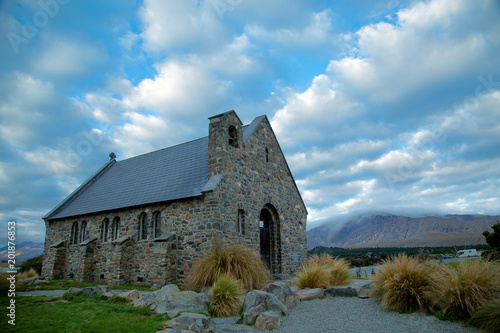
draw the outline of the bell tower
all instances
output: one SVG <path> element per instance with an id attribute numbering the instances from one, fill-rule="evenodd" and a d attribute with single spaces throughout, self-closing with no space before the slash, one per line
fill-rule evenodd
<path id="1" fill-rule="evenodd" d="M 209 118 L 209 132 L 208 155 L 208 179 L 215 175 L 221 175 L 230 169 L 237 158 L 241 158 L 244 146 L 242 128 L 242 123 L 234 110 L 232 110 L 221 114 L 213 116 Z"/>

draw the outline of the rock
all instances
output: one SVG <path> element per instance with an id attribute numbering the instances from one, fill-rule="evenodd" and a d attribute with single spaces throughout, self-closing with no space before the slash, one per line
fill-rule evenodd
<path id="1" fill-rule="evenodd" d="M 83 289 L 81 288 L 72 287 L 67 291 L 70 293 L 72 293 L 76 295 L 80 295 L 83 294 Z"/>
<path id="2" fill-rule="evenodd" d="M 245 296 L 243 307 L 243 324 L 250 324 L 254 323 L 257 317 L 263 312 L 267 311 L 271 311 L 275 312 L 279 316 L 288 314 L 288 309 L 281 303 L 275 295 L 264 291 L 257 290 L 253 290 Z"/>
<path id="3" fill-rule="evenodd" d="M 208 314 L 209 310 L 210 296 L 207 294 L 200 294 L 193 291 L 181 291 L 180 292 L 176 285 L 177 291 L 173 288 L 163 288 L 155 292 L 156 294 L 156 304 L 151 305 L 151 309 L 158 314 L 167 314 L 168 317 L 175 318 L 180 312 L 200 312 Z"/>
<path id="4" fill-rule="evenodd" d="M 286 282 L 282 281 L 275 281 L 265 286 L 262 291 L 268 292 L 275 295 L 282 304 L 288 309 L 289 309 L 301 301 L 300 300 L 297 294 L 291 290 L 290 286 Z"/>
<path id="5" fill-rule="evenodd" d="M 34 281 L 33 284 L 34 285 L 49 284 L 50 284 L 50 282 L 46 280 L 44 280 L 38 279 Z"/>
<path id="6" fill-rule="evenodd" d="M 369 298 L 372 290 L 372 283 L 374 282 L 370 282 L 366 284 L 362 286 L 361 286 L 358 292 L 358 297 L 361 298 Z"/>
<path id="7" fill-rule="evenodd" d="M 324 296 L 324 289 L 318 288 L 315 288 L 311 289 L 304 289 L 297 291 L 297 295 L 299 296 L 300 301 L 313 300 L 311 299 L 323 298 Z"/>
<path id="8" fill-rule="evenodd" d="M 213 318 L 212 320 L 214 324 L 231 325 L 235 325 L 240 319 L 240 317 L 226 317 L 222 318 Z"/>
<path id="9" fill-rule="evenodd" d="M 198 333 L 206 333 L 213 332 L 214 328 L 214 325 L 210 318 L 199 318 L 201 319 L 197 319 L 194 323 L 190 325 L 189 330 Z"/>
<path id="10" fill-rule="evenodd" d="M 149 306 L 153 305 L 156 301 L 156 296 L 155 292 L 152 293 L 143 295 L 143 296 L 133 301 L 132 304 L 135 306 Z"/>
<path id="11" fill-rule="evenodd" d="M 272 311 L 267 311 L 260 314 L 255 323 L 255 327 L 259 329 L 265 330 L 269 330 L 279 328 L 280 324 L 280 316 L 274 312 Z"/>
<path id="12" fill-rule="evenodd" d="M 324 292 L 325 297 L 329 298 L 336 297 L 354 297 L 358 296 L 358 295 L 355 289 L 351 287 L 347 286 L 335 286 L 331 287 L 328 287 Z"/>
<path id="13" fill-rule="evenodd" d="M 166 329 L 159 331 L 155 332 L 158 333 L 178 333 L 191 332 L 186 330 L 182 330 L 179 328 L 173 328 L 171 329 Z"/>
<path id="14" fill-rule="evenodd" d="M 96 293 L 97 295 L 101 295 L 105 293 L 110 292 L 110 290 L 109 286 L 105 285 L 99 285 L 95 287 Z"/>
<path id="15" fill-rule="evenodd" d="M 114 296 L 116 296 L 111 292 L 106 292 L 102 294 L 99 296 L 107 297 L 105 298 L 110 298 Z"/>
<path id="16" fill-rule="evenodd" d="M 17 281 L 20 283 L 31 283 L 31 284 L 35 281 L 39 279 L 38 275 L 33 277 L 21 278 Z"/>
<path id="17" fill-rule="evenodd" d="M 195 323 L 197 320 L 202 319 L 209 320 L 209 317 L 205 315 L 196 313 L 184 313 L 179 316 L 171 320 L 167 323 L 168 326 L 174 328 L 176 327 L 185 330 L 189 330 L 191 325 Z"/>
<path id="18" fill-rule="evenodd" d="M 134 290 L 127 291 L 122 293 L 117 296 L 122 297 L 128 300 L 129 301 L 133 301 L 137 299 L 141 296 L 141 293 L 138 291 L 134 289 Z"/>
<path id="19" fill-rule="evenodd" d="M 95 297 L 96 295 L 96 291 L 95 287 L 87 287 L 83 289 L 83 293 L 90 297 Z"/>

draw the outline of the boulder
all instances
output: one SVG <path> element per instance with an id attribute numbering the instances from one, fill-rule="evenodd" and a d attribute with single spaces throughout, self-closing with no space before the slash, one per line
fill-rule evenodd
<path id="1" fill-rule="evenodd" d="M 76 295 L 80 295 L 83 294 L 83 289 L 81 288 L 72 287 L 67 291 L 70 293 L 72 293 Z"/>
<path id="2" fill-rule="evenodd" d="M 274 294 L 283 305 L 288 309 L 289 309 L 301 301 L 300 300 L 297 294 L 291 290 L 290 286 L 286 282 L 282 281 L 275 281 L 265 286 L 262 290 L 269 293 Z"/>
<path id="3" fill-rule="evenodd" d="M 134 290 L 127 291 L 119 294 L 118 296 L 126 299 L 129 301 L 133 301 L 137 299 L 141 296 L 141 293 L 138 291 L 134 289 Z"/>
<path id="4" fill-rule="evenodd" d="M 311 299 L 323 298 L 324 296 L 324 289 L 318 288 L 315 288 L 311 289 L 304 289 L 297 291 L 297 295 L 299 296 L 300 301 L 313 300 Z"/>
<path id="5" fill-rule="evenodd" d="M 110 298 L 114 296 L 116 296 L 111 292 L 106 292 L 100 295 L 107 298 Z"/>
<path id="6" fill-rule="evenodd" d="M 366 284 L 362 286 L 361 286 L 358 292 L 358 297 L 361 298 L 369 298 L 372 291 L 372 283 L 374 282 L 370 282 Z"/>
<path id="7" fill-rule="evenodd" d="M 97 285 L 99 286 L 91 287 L 87 287 L 83 289 L 83 293 L 84 293 L 89 296 L 92 297 L 98 296 L 108 292 L 110 292 L 109 286 L 105 285 Z"/>
<path id="8" fill-rule="evenodd" d="M 245 296 L 243 307 L 243 324 L 250 324 L 254 323 L 258 316 L 263 312 L 267 311 L 271 311 L 275 312 L 279 316 L 288 314 L 288 309 L 281 303 L 275 295 L 264 291 L 257 290 L 253 290 Z"/>
<path id="9" fill-rule="evenodd" d="M 272 311 L 267 311 L 260 314 L 255 323 L 255 327 L 262 330 L 269 330 L 279 328 L 280 324 L 280 316 L 274 312 Z"/>
<path id="10" fill-rule="evenodd" d="M 153 305 L 156 301 L 156 295 L 154 291 L 153 293 L 147 294 L 144 295 L 133 301 L 132 304 L 135 306 L 149 306 Z"/>
<path id="11" fill-rule="evenodd" d="M 206 333 L 213 332 L 214 330 L 214 325 L 211 319 L 209 318 L 199 318 L 201 319 L 197 319 L 194 323 L 190 325 L 189 330 L 193 332 L 200 333 Z"/>
<path id="12" fill-rule="evenodd" d="M 135 306 L 150 306 L 153 311 L 158 314 L 166 314 L 170 318 L 175 318 L 180 312 L 199 312 L 208 314 L 208 308 L 210 301 L 210 297 L 208 294 L 198 293 L 191 291 L 181 291 L 176 285 L 170 284 L 152 293 L 139 298 L 131 302 Z"/>
<path id="13" fill-rule="evenodd" d="M 209 320 L 211 319 L 207 316 L 202 314 L 194 313 L 184 313 L 179 316 L 169 321 L 167 324 L 169 327 L 182 329 L 183 330 L 189 330 L 191 326 L 192 325 L 198 320 Z"/>
<path id="14" fill-rule="evenodd" d="M 324 293 L 325 297 L 329 298 L 336 297 L 357 297 L 358 295 L 355 289 L 351 287 L 347 286 L 332 286 L 334 287 L 329 287 L 325 289 Z"/>

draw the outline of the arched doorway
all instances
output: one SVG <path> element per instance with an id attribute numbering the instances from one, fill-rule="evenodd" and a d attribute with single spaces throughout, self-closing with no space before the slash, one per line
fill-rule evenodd
<path id="1" fill-rule="evenodd" d="M 281 256 L 282 252 L 281 245 L 281 234 L 279 216 L 275 208 L 272 205 L 268 204 L 262 208 L 260 215 L 260 253 L 262 258 L 269 266 L 271 273 L 276 274 L 281 274 Z"/>

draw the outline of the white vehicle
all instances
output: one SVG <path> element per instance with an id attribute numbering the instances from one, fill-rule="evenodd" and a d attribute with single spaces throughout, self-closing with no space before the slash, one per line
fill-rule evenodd
<path id="1" fill-rule="evenodd" d="M 467 257 L 471 257 L 480 256 L 480 252 L 479 252 L 475 249 L 464 249 L 466 250 L 461 250 L 457 252 L 457 257 L 462 258 Z"/>

